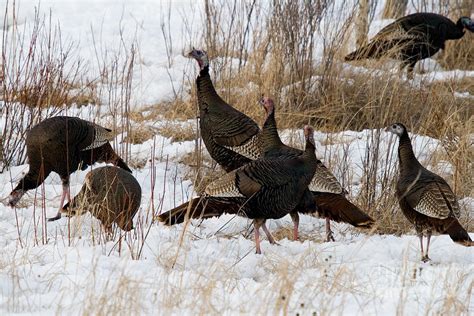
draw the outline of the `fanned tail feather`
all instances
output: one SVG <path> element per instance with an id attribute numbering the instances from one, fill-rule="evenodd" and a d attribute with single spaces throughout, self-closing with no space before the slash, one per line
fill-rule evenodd
<path id="1" fill-rule="evenodd" d="M 365 59 L 370 58 L 377 58 L 378 56 L 379 49 L 379 45 L 376 45 L 376 43 L 371 43 L 371 44 L 364 46 L 345 56 L 345 61 L 349 61 Z"/>
<path id="2" fill-rule="evenodd" d="M 364 46 L 359 48 L 353 52 L 345 56 L 345 61 L 349 61 L 367 59 L 372 58 L 377 59 L 387 55 L 394 57 L 398 54 L 397 53 L 402 47 L 411 43 L 411 39 L 402 39 L 398 40 L 376 40 Z"/>
<path id="3" fill-rule="evenodd" d="M 158 220 L 167 225 L 173 225 L 183 223 L 188 218 L 192 219 L 209 218 L 216 216 L 220 216 L 225 213 L 230 214 L 237 214 L 241 209 L 240 203 L 227 199 L 205 198 L 197 197 L 188 202 L 186 202 L 158 216 Z"/>
<path id="4" fill-rule="evenodd" d="M 374 220 L 360 209 L 349 201 L 343 195 L 331 193 L 313 192 L 312 193 L 318 208 L 318 212 L 321 216 L 326 217 L 333 221 L 347 223 L 360 228 L 371 228 L 374 223 Z"/>
<path id="5" fill-rule="evenodd" d="M 474 242 L 471 239 L 467 232 L 461 225 L 457 219 L 453 219 L 446 228 L 446 232 L 454 242 L 458 243 L 464 246 L 469 247 L 474 246 Z"/>

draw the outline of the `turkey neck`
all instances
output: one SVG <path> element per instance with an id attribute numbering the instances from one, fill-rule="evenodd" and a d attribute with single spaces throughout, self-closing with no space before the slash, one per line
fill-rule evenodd
<path id="1" fill-rule="evenodd" d="M 461 18 L 459 18 L 456 24 L 456 31 L 453 30 L 453 32 L 449 32 L 449 39 L 459 39 L 463 37 L 465 33 Z"/>
<path id="2" fill-rule="evenodd" d="M 198 93 L 201 94 L 207 94 L 207 97 L 219 97 L 214 87 L 211 79 L 209 73 L 209 66 L 206 66 L 202 69 L 201 69 L 196 81 L 197 85 Z"/>
<path id="3" fill-rule="evenodd" d="M 408 135 L 407 131 L 403 131 L 405 132 L 400 136 L 398 152 L 400 167 L 400 173 L 403 174 L 410 172 L 410 171 L 420 169 L 421 165 L 415 156 L 413 150 L 412 144 Z"/>
<path id="4" fill-rule="evenodd" d="M 261 138 L 263 150 L 264 154 L 265 153 L 270 150 L 278 147 L 283 145 L 280 138 L 278 134 L 274 110 L 268 114 L 263 126 L 261 134 Z"/>
<path id="5" fill-rule="evenodd" d="M 312 179 L 314 175 L 314 171 L 316 170 L 318 160 L 317 160 L 315 152 L 315 146 L 311 140 L 310 142 L 307 138 L 306 143 L 305 150 L 302 156 L 304 160 L 309 167 L 312 171 L 312 173 L 310 179 Z"/>

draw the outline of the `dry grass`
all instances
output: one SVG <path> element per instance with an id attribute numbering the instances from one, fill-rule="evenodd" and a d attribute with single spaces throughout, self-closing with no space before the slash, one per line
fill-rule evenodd
<path id="1" fill-rule="evenodd" d="M 197 103 L 196 99 L 187 100 L 180 98 L 178 98 L 171 101 L 165 101 L 159 104 L 154 105 L 154 112 L 158 114 L 158 113 L 164 118 L 170 120 L 186 120 L 191 118 L 195 118 L 198 114 L 198 110 Z"/>
<path id="2" fill-rule="evenodd" d="M 447 42 L 445 51 L 440 55 L 439 61 L 444 68 L 449 69 L 461 69 L 474 70 L 474 34 L 466 30 L 466 33 L 462 39 L 455 41 L 449 41 Z"/>
<path id="3" fill-rule="evenodd" d="M 184 125 L 178 124 L 168 123 L 158 128 L 160 135 L 171 138 L 171 142 L 193 141 L 196 137 L 196 133 L 194 129 L 188 124 Z"/>
<path id="4" fill-rule="evenodd" d="M 126 137 L 125 136 L 124 141 L 132 144 L 141 144 L 148 140 L 149 140 L 155 135 L 158 133 L 155 129 L 149 126 L 143 125 L 138 125 L 136 126 L 131 128 L 130 130 L 130 134 Z"/>

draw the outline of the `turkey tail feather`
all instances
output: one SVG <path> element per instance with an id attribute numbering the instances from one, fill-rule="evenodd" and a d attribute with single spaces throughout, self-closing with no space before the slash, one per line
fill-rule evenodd
<path id="1" fill-rule="evenodd" d="M 353 204 L 342 195 L 331 193 L 316 192 L 312 191 L 317 206 L 319 214 L 332 220 L 338 222 L 344 222 L 360 228 L 370 228 L 374 224 L 374 220 L 359 208 Z"/>
<path id="2" fill-rule="evenodd" d="M 359 55 L 357 50 L 345 56 L 344 59 L 346 61 L 352 61 L 360 59 L 361 59 L 363 58 L 359 58 L 358 59 Z"/>
<path id="3" fill-rule="evenodd" d="M 471 239 L 467 232 L 461 225 L 457 219 L 453 219 L 446 229 L 446 233 L 450 236 L 453 241 L 467 247 L 474 246 L 474 242 Z"/>
<path id="4" fill-rule="evenodd" d="M 371 56 L 370 51 L 370 46 L 364 46 L 347 55 L 344 57 L 345 61 L 351 61 L 365 59 Z"/>
<path id="5" fill-rule="evenodd" d="M 215 216 L 219 216 L 225 213 L 232 214 L 238 214 L 241 208 L 240 204 L 230 201 L 222 199 L 205 198 L 197 197 L 188 202 L 186 202 L 162 214 L 158 215 L 158 220 L 167 225 L 173 225 L 183 223 L 188 218 L 198 219 L 203 218 L 210 218 Z"/>
<path id="6" fill-rule="evenodd" d="M 344 57 L 345 61 L 351 61 L 364 59 L 371 58 L 380 58 L 391 49 L 394 44 L 389 42 L 384 42 L 374 41 L 365 46 L 362 47 L 349 54 Z"/>

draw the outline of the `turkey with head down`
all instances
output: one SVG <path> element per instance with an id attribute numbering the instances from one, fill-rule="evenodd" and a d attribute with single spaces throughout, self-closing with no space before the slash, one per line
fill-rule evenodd
<path id="1" fill-rule="evenodd" d="M 92 170 L 86 175 L 85 182 L 79 193 L 68 203 L 61 209 L 62 213 L 68 216 L 72 216 L 84 214 L 88 211 L 95 217 L 101 221 L 105 232 L 110 235 L 112 231 L 112 223 L 117 224 L 122 230 L 129 231 L 133 228 L 133 219 L 139 208 L 141 200 L 141 188 L 138 182 L 131 173 L 119 168 L 111 166 L 106 166 Z"/>
<path id="2" fill-rule="evenodd" d="M 63 189 L 60 202 L 60 207 L 56 216 L 49 220 L 55 220 L 60 218 L 61 210 L 66 198 L 70 201 L 69 186 L 69 175 L 79 169 L 85 170 L 88 166 L 98 162 L 105 162 L 112 163 L 129 172 L 131 171 L 124 161 L 117 155 L 109 143 L 114 137 L 112 131 L 91 122 L 76 117 L 58 116 L 44 120 L 33 127 L 26 133 L 26 149 L 29 165 L 29 171 L 10 194 L 9 199 L 9 206 L 14 207 L 26 191 L 37 188 L 51 172 L 56 172 L 61 177 Z"/>

